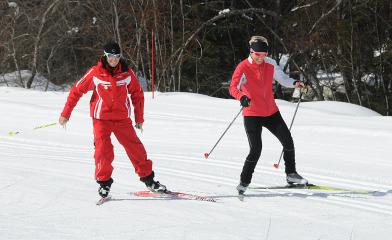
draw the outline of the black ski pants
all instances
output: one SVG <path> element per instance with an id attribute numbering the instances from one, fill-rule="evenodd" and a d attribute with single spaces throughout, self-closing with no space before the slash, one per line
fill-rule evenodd
<path id="1" fill-rule="evenodd" d="M 276 136 L 282 145 L 284 150 L 284 154 L 283 156 L 285 163 L 285 170 L 286 174 L 296 172 L 295 161 L 295 153 L 293 140 L 290 132 L 281 115 L 279 111 L 271 116 L 264 117 L 254 116 L 244 116 L 244 124 L 250 148 L 250 152 L 246 159 L 242 170 L 241 177 L 241 183 L 246 184 L 250 184 L 254 170 L 260 157 L 262 149 L 262 140 L 261 136 L 263 127 L 267 128 L 272 134 Z"/>

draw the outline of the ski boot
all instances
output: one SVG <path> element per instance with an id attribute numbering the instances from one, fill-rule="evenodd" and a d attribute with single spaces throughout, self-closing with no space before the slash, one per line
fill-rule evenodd
<path id="1" fill-rule="evenodd" d="M 158 182 L 160 181 L 154 181 L 154 172 L 153 172 L 148 176 L 140 178 L 141 181 L 145 183 L 146 186 L 150 191 L 155 192 L 165 193 L 167 191 L 166 186 L 160 183 Z"/>
<path id="2" fill-rule="evenodd" d="M 155 192 L 161 192 L 163 193 L 167 191 L 166 186 L 160 183 L 158 182 L 160 181 L 152 181 L 152 183 L 148 185 L 146 182 L 146 185 L 147 187 L 150 191 Z"/>
<path id="3" fill-rule="evenodd" d="M 99 195 L 103 198 L 104 198 L 108 197 L 110 190 L 112 182 L 113 184 L 113 180 L 111 177 L 109 180 L 105 181 L 97 181 L 98 184 L 100 184 L 100 186 L 98 190 Z"/>
<path id="4" fill-rule="evenodd" d="M 289 186 L 297 185 L 306 186 L 308 183 L 308 181 L 296 172 L 292 173 L 287 174 L 286 179 L 287 182 Z"/>
<path id="5" fill-rule="evenodd" d="M 237 189 L 239 195 L 244 195 L 245 191 L 246 191 L 249 184 L 247 184 L 240 182 L 241 183 L 237 186 L 236 190 Z"/>

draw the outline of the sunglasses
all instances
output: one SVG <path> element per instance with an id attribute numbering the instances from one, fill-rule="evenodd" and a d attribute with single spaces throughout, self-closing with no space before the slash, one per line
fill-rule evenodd
<path id="1" fill-rule="evenodd" d="M 269 54 L 266 52 L 259 52 L 251 51 L 251 53 L 252 53 L 258 57 L 261 57 L 266 56 Z"/>
<path id="2" fill-rule="evenodd" d="M 114 58 L 119 59 L 121 56 L 121 54 L 116 54 L 108 53 L 104 51 L 104 55 L 108 58 Z"/>

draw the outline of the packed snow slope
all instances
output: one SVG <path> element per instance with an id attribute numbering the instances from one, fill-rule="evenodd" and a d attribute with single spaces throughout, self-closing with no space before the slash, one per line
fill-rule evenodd
<path id="1" fill-rule="evenodd" d="M 314 184 L 345 189 L 332 191 L 301 189 L 267 190 L 250 188 L 242 200 L 238 198 L 235 188 L 249 147 L 243 127 L 243 118 L 239 117 L 207 160 L 202 156 L 208 152 L 240 109 L 238 101 L 187 93 L 156 93 L 153 100 L 150 93 L 146 93 L 144 133 L 137 132 L 145 146 L 156 173 L 156 179 L 172 190 L 212 197 L 218 202 L 133 196 L 129 193 L 146 190 L 138 178 L 122 147 L 113 136 L 112 140 L 115 150 L 112 196 L 115 200 L 96 207 L 98 185 L 94 180 L 94 173 L 92 121 L 89 115 L 89 94 L 83 97 L 74 111 L 66 130 L 57 125 L 50 127 L 33 130 L 37 126 L 57 121 L 68 93 L 30 91 L 21 89 L 0 87 L 0 239 L 158 239 L 169 240 L 178 239 L 239 240 L 248 239 L 333 240 L 390 239 L 392 235 L 392 167 L 391 154 L 392 132 L 392 119 L 355 105 L 336 102 L 315 102 L 301 103 L 292 130 L 295 146 L 298 172 Z M 281 151 L 281 145 L 266 129 L 263 133 L 263 151 L 252 182 L 253 187 L 285 185 L 284 168 L 274 169 L 273 164 L 277 162 Z M 278 105 L 288 125 L 295 110 L 295 103 L 278 100 Z M 11 131 L 20 133 L 13 136 L 7 134 Z"/>

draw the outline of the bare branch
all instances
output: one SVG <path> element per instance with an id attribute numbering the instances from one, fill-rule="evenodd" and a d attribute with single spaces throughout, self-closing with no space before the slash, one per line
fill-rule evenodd
<path id="1" fill-rule="evenodd" d="M 182 56 L 184 50 L 197 34 L 206 27 L 213 24 L 214 23 L 219 20 L 233 16 L 245 14 L 250 13 L 260 13 L 274 17 L 277 17 L 277 14 L 275 12 L 266 10 L 261 8 L 248 8 L 250 9 L 235 10 L 225 11 L 221 11 L 220 14 L 219 14 L 203 23 L 198 29 L 193 32 L 191 36 L 187 39 L 183 46 L 176 50 L 176 52 L 172 55 L 176 57 L 178 53 L 178 57 L 176 61 L 174 65 L 177 65 Z"/>
<path id="2" fill-rule="evenodd" d="M 321 17 L 315 22 L 311 29 L 308 33 L 308 35 L 310 35 L 318 24 L 326 17 L 334 11 L 342 2 L 342 0 L 336 0 L 338 1 L 335 6 L 331 9 L 325 14 L 323 13 Z"/>

